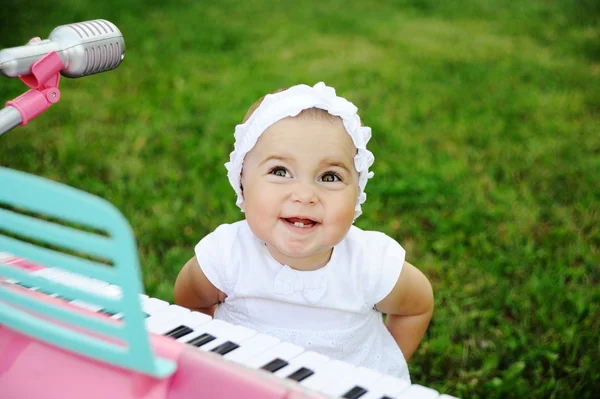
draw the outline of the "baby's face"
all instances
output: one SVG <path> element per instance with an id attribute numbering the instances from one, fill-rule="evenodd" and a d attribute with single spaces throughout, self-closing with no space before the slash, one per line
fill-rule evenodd
<path id="1" fill-rule="evenodd" d="M 265 241 L 272 256 L 279 262 L 301 270 L 312 270 L 325 265 L 329 259 L 333 246 L 341 241 L 352 225 L 358 194 L 358 174 L 354 166 L 354 157 L 356 150 L 340 119 L 334 120 L 305 117 L 288 117 L 274 124 L 263 133 L 254 148 L 246 155 L 242 172 L 243 206 L 248 224 L 256 236 Z"/>

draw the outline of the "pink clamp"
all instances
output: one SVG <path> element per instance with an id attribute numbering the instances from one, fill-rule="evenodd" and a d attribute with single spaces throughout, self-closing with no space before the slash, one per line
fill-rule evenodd
<path id="1" fill-rule="evenodd" d="M 60 99 L 60 92 L 58 88 L 60 77 L 60 72 L 64 67 L 60 56 L 54 51 L 52 51 L 33 64 L 31 68 L 31 74 L 20 76 L 20 79 L 32 89 L 13 100 L 6 103 L 7 106 L 11 106 L 17 109 L 21 115 L 22 119 L 21 127 L 23 126 L 46 110 Z"/>

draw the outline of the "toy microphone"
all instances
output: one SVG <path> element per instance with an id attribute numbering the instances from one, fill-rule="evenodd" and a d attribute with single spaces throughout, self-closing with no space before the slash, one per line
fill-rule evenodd
<path id="1" fill-rule="evenodd" d="M 16 77 L 30 74 L 32 65 L 53 50 L 59 55 L 64 67 L 60 73 L 65 77 L 75 78 L 111 70 L 117 67 L 124 58 L 125 46 L 123 36 L 117 27 L 109 21 L 99 19 L 89 21 L 64 25 L 55 28 L 50 34 L 48 39 L 29 43 L 25 45 L 6 49 L 0 51 L 0 73 L 8 77 Z"/>
<path id="2" fill-rule="evenodd" d="M 32 89 L 8 103 L 0 112 L 0 135 L 19 125 L 23 126 L 59 100 L 61 94 L 58 89 L 59 73 L 66 77 L 75 78 L 111 70 L 117 67 L 124 58 L 125 48 L 123 36 L 117 27 L 109 21 L 100 19 L 59 26 L 52 31 L 48 39 L 40 41 L 31 41 L 25 45 L 6 49 L 0 51 L 0 73 L 8 77 L 18 77 Z"/>

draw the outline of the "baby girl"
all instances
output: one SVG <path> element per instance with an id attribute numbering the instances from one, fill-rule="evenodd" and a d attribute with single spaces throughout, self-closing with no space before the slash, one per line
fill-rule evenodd
<path id="1" fill-rule="evenodd" d="M 398 242 L 381 232 L 363 230 L 353 225 L 366 199 L 365 186 L 374 173 L 368 171 L 375 158 L 366 146 L 371 136 L 371 129 L 362 125 L 355 106 L 322 82 L 313 86 L 299 85 L 267 95 L 256 102 L 235 131 L 235 147 L 226 166 L 229 180 L 237 194 L 237 204 L 245 214 L 245 220 L 219 226 L 196 245 L 195 254 L 182 268 L 175 283 L 175 300 L 177 304 L 214 315 L 216 319 L 247 327 L 337 359 L 409 380 L 407 363 L 423 337 L 433 312 L 433 295 L 430 283 L 418 269 L 405 261 L 405 251 Z M 387 315 L 384 325 L 382 313 Z"/>

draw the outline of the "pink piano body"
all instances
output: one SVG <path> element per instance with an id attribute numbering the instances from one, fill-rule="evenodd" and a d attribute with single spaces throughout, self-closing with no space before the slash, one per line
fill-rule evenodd
<path id="1" fill-rule="evenodd" d="M 152 334 L 151 341 L 154 352 L 177 363 L 177 370 L 169 377 L 162 379 L 155 378 L 89 358 L 30 337 L 0 324 L 0 398 L 5 399 L 139 399 L 230 398 L 267 399 L 321 399 L 322 395 L 306 391 L 296 385 L 287 383 L 262 371 L 252 370 L 226 360 L 215 354 L 204 352 L 166 337 Z M 35 291 L 30 291 L 16 285 L 9 285 L 0 281 L 4 289 L 16 289 L 26 291 L 28 295 L 37 296 L 56 305 L 69 307 L 71 311 L 92 313 L 96 317 L 108 317 L 99 313 L 93 313 L 85 309 L 73 306 L 66 302 Z M 42 268 L 23 259 L 18 266 L 33 272 Z"/>
<path id="2" fill-rule="evenodd" d="M 138 374 L 84 357 L 33 339 L 0 325 L 0 398 L 7 399 L 43 398 L 48 399 L 93 399 L 120 398 L 157 399 L 210 398 L 246 398 L 283 399 L 318 398 L 320 395 L 310 395 L 291 386 L 286 386 L 279 381 L 266 375 L 262 376 L 210 354 L 187 348 L 177 342 L 158 336 L 153 337 L 154 348 L 176 361 L 178 365 L 177 371 L 169 378 L 160 380 Z"/>

